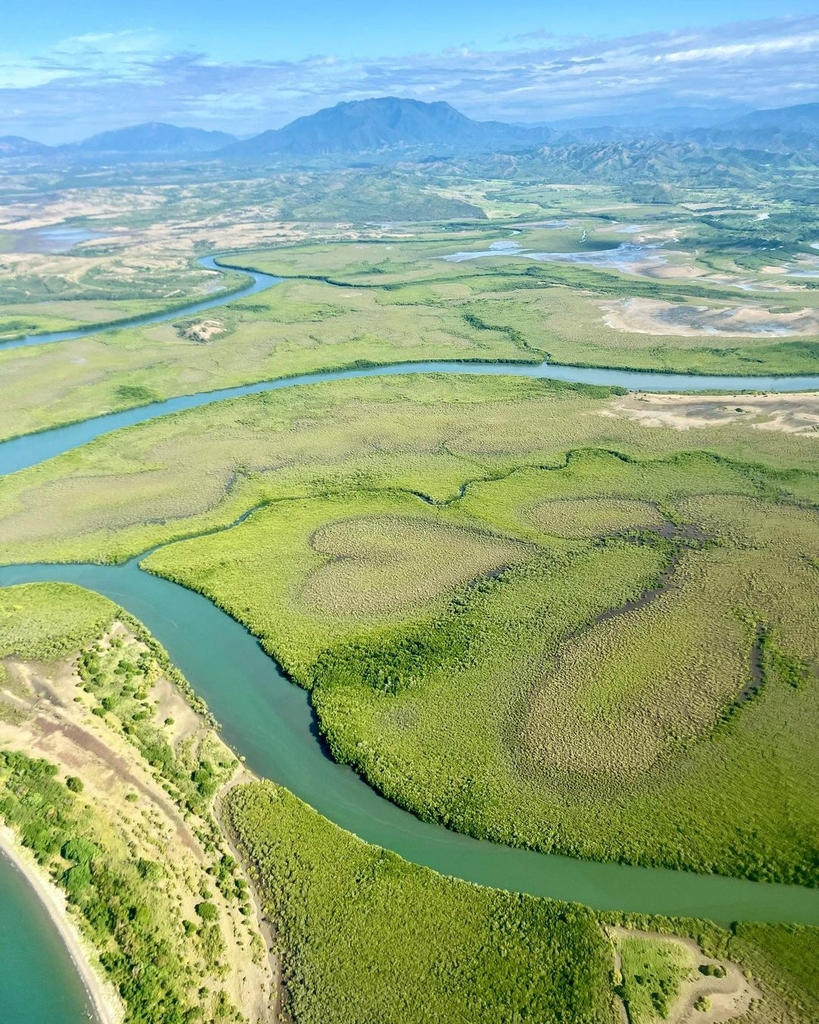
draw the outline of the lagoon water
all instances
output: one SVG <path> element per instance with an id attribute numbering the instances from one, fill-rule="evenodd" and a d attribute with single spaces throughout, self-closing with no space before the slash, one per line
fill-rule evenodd
<path id="1" fill-rule="evenodd" d="M 0 1020 L 5 1024 L 84 1024 L 93 1019 L 90 1001 L 68 953 L 39 899 L 12 863 L 0 852 Z"/>
<path id="2" fill-rule="evenodd" d="M 492 256 L 513 256 L 540 262 L 566 263 L 604 268 L 614 269 L 625 272 L 633 272 L 637 266 L 643 267 L 647 265 L 657 266 L 667 263 L 666 257 L 659 250 L 661 246 L 654 244 L 639 244 L 627 242 L 605 248 L 565 252 L 542 252 L 524 249 L 513 240 L 493 242 L 486 250 L 461 251 L 440 257 L 447 262 L 464 262 Z"/>
<path id="3" fill-rule="evenodd" d="M 60 225 L 30 229 L 19 233 L 14 237 L 13 248 L 14 252 L 29 253 L 63 253 L 82 243 L 104 236 L 98 232 L 83 228 Z"/>

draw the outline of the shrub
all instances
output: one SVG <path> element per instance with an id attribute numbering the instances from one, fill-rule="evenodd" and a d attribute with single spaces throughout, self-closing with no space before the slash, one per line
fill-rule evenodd
<path id="1" fill-rule="evenodd" d="M 218 917 L 218 911 L 215 905 L 206 901 L 204 901 L 197 904 L 195 908 L 196 913 L 203 921 L 208 922 L 215 921 Z"/>

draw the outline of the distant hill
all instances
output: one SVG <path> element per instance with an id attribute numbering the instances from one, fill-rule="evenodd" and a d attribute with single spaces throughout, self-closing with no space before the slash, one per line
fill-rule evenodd
<path id="1" fill-rule="evenodd" d="M 732 127 L 738 130 L 763 131 L 774 133 L 798 133 L 819 136 L 819 103 L 811 103 L 778 108 L 756 110 L 735 119 L 725 127 Z"/>
<path id="2" fill-rule="evenodd" d="M 442 160 L 437 169 L 492 179 L 544 179 L 570 184 L 598 183 L 656 186 L 660 197 L 665 186 L 699 187 L 734 186 L 751 189 L 763 178 L 768 184 L 775 180 L 789 182 L 791 187 L 803 187 L 815 179 L 816 157 L 811 152 L 788 153 L 740 147 L 704 145 L 688 140 L 654 140 L 561 144 L 515 153 L 495 153 L 478 157 Z"/>
<path id="3" fill-rule="evenodd" d="M 298 119 L 277 130 L 271 130 L 228 147 L 219 155 L 229 159 L 252 160 L 271 158 L 364 157 L 375 158 L 405 154 L 420 157 L 438 155 L 524 149 L 546 142 L 552 131 L 543 127 L 532 128 L 495 122 L 481 122 L 470 119 L 445 102 L 426 103 L 418 100 L 383 97 L 359 101 L 344 102 Z"/>
<path id="4" fill-rule="evenodd" d="M 0 158 L 5 157 L 31 156 L 33 157 L 44 155 L 50 151 L 50 147 L 44 144 L 37 142 L 18 136 L 2 136 L 0 139 Z"/>
<path id="5" fill-rule="evenodd" d="M 788 163 L 769 159 L 792 154 L 795 162 L 819 160 L 819 103 L 752 111 L 736 107 L 719 123 L 714 109 L 685 107 L 580 118 L 544 125 L 524 125 L 472 120 L 445 102 L 428 103 L 412 99 L 385 97 L 342 103 L 241 141 L 228 133 L 152 122 L 101 133 L 81 142 L 51 147 L 17 136 L 0 137 L 0 159 L 63 165 L 207 163 L 211 173 L 229 173 L 246 166 L 256 174 L 256 165 L 342 167 L 467 160 L 516 167 L 514 173 L 527 166 L 574 181 L 648 180 L 653 176 L 679 180 L 688 174 L 692 181 L 749 181 L 768 166 L 783 167 Z"/>
<path id="6" fill-rule="evenodd" d="M 82 142 L 60 147 L 64 151 L 71 151 L 83 154 L 120 154 L 135 158 L 147 155 L 178 156 L 214 152 L 236 141 L 234 136 L 227 133 L 187 127 L 181 127 L 158 122 L 150 122 L 94 135 Z"/>
<path id="7" fill-rule="evenodd" d="M 777 151 L 797 151 L 805 148 L 813 150 L 819 149 L 819 102 L 778 108 L 756 110 L 697 134 L 698 141 L 714 144 Z"/>

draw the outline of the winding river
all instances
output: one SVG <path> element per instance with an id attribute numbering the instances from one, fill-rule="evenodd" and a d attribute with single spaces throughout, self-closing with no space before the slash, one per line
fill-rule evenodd
<path id="1" fill-rule="evenodd" d="M 47 580 L 73 582 L 106 595 L 145 623 L 220 720 L 224 737 L 256 773 L 281 783 L 336 823 L 417 863 L 478 883 L 584 903 L 596 908 L 708 917 L 723 922 L 739 919 L 819 924 L 819 891 L 676 871 L 591 862 L 527 851 L 476 840 L 421 821 L 378 795 L 350 769 L 333 763 L 319 742 L 307 694 L 286 680 L 255 640 L 241 625 L 198 594 L 142 571 L 135 558 L 121 566 L 32 564 L 0 567 L 0 585 Z M 173 412 L 243 395 L 344 378 L 432 372 L 515 375 L 614 385 L 643 390 L 819 390 L 819 375 L 794 377 L 727 377 L 633 372 L 543 364 L 425 362 L 312 374 L 179 397 L 0 443 L 0 474 L 9 473 L 84 444 L 103 433 Z M 252 283 L 241 291 L 128 323 L 160 322 L 225 303 L 271 286 L 280 279 L 252 272 Z M 71 996 L 69 982 L 60 982 L 66 1001 L 58 1018 L 66 1024 L 87 1019 L 87 1009 Z M 106 328 L 94 327 L 58 335 L 45 335 L 11 344 L 39 344 L 83 336 Z M 11 950 L 0 916 L 0 964 Z M 23 1013 L 18 1024 L 38 1024 L 44 1017 Z M 0 867 L 0 887 L 8 888 L 8 872 Z M 203 264 L 218 269 L 212 256 Z"/>
<path id="2" fill-rule="evenodd" d="M 145 623 L 220 721 L 224 738 L 257 774 L 282 784 L 336 823 L 366 839 L 441 872 L 478 883 L 584 903 L 597 908 L 707 917 L 726 922 L 737 919 L 776 920 L 819 924 L 819 891 L 690 873 L 593 862 L 521 850 L 474 839 L 422 821 L 377 794 L 349 768 L 332 762 L 319 744 L 307 693 L 284 678 L 250 633 L 203 596 L 141 570 L 135 558 L 124 565 L 19 565 L 0 568 L 0 585 L 49 580 L 72 582 L 106 595 Z"/>
<path id="3" fill-rule="evenodd" d="M 267 289 L 280 282 L 281 278 L 259 272 L 240 271 L 251 279 L 249 283 L 227 293 L 223 291 L 210 297 L 154 313 L 150 313 L 82 327 L 72 330 L 35 334 L 0 342 L 0 351 L 72 340 L 108 331 L 165 322 L 222 305 Z M 214 255 L 198 259 L 199 265 L 206 269 L 223 272 L 228 269 L 242 269 L 218 265 Z"/>

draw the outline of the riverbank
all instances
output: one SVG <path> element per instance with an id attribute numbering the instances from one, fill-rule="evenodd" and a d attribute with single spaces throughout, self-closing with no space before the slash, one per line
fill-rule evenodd
<path id="1" fill-rule="evenodd" d="M 107 974 L 132 1013 L 144 1021 L 182 1020 L 169 1009 L 202 1010 L 205 1020 L 223 1020 L 242 1007 L 255 1024 L 269 1021 L 273 975 L 246 899 L 248 883 L 225 848 L 209 810 L 209 797 L 230 777 L 238 762 L 218 739 L 208 718 L 187 703 L 180 681 L 139 635 L 141 630 L 117 619 L 91 642 L 76 633 L 82 656 L 47 660 L 3 658 L 1 688 L 5 718 L 0 720 L 0 768 L 3 772 L 4 817 L 19 835 L 30 821 L 18 798 L 24 792 L 41 807 L 54 806 L 53 836 L 48 844 L 32 844 L 49 872 L 76 902 L 77 920 L 90 926 L 84 933 L 104 961 Z M 17 593 L 14 612 L 33 631 L 51 606 L 41 593 Z M 157 970 L 133 981 L 127 962 L 155 963 Z M 101 926 L 96 912 L 101 905 L 110 906 L 116 929 Z M 57 768 L 56 773 L 37 771 L 43 761 Z"/>
<path id="2" fill-rule="evenodd" d="M 124 1015 L 124 1009 L 113 987 L 104 974 L 95 953 L 82 935 L 69 913 L 64 895 L 37 864 L 32 855 L 20 845 L 14 833 L 8 826 L 0 825 L 0 855 L 6 856 L 22 874 L 46 911 L 67 950 L 87 992 L 93 1011 L 96 1024 L 120 1024 Z"/>

